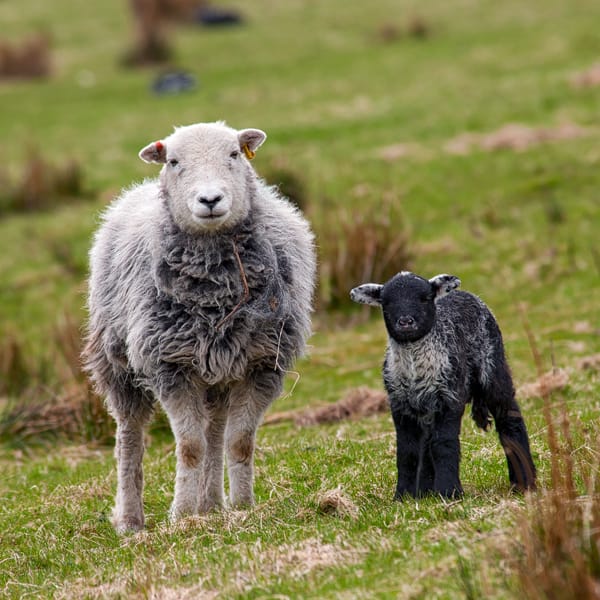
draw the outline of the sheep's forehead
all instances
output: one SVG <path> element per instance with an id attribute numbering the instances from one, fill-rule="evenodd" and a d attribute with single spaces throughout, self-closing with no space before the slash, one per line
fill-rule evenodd
<path id="1" fill-rule="evenodd" d="M 420 295 L 424 293 L 428 293 L 431 289 L 431 285 L 429 281 L 413 273 L 406 272 L 399 273 L 386 283 L 382 291 L 382 298 L 385 302 L 386 299 L 392 300 L 402 298 L 409 298 L 415 295 Z"/>
<path id="2" fill-rule="evenodd" d="M 201 123 L 193 125 L 177 128 L 165 141 L 167 148 L 167 153 L 186 153 L 193 154 L 200 152 L 228 150 L 237 143 L 237 131 L 222 124 L 214 123 Z"/>

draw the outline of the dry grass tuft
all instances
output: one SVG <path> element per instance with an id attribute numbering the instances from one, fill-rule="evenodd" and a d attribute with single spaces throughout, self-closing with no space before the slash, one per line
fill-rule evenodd
<path id="1" fill-rule="evenodd" d="M 50 39 L 48 35 L 40 33 L 32 35 L 19 44 L 0 40 L 0 79 L 31 78 L 47 77 L 51 73 Z"/>
<path id="2" fill-rule="evenodd" d="M 337 402 L 321 407 L 275 413 L 266 417 L 264 424 L 273 424 L 290 421 L 300 427 L 304 427 L 321 424 L 338 422 L 349 419 L 357 419 L 377 413 L 387 412 L 388 408 L 387 394 L 383 391 L 362 386 L 357 388 L 349 390 L 342 399 Z"/>
<path id="3" fill-rule="evenodd" d="M 320 303 L 323 308 L 334 309 L 350 304 L 349 292 L 354 287 L 368 281 L 375 282 L 384 282 L 400 271 L 409 269 L 413 259 L 408 233 L 397 210 L 393 208 L 394 200 L 388 197 L 387 207 L 385 201 L 381 202 L 377 209 L 367 208 L 362 214 L 355 211 L 336 212 L 336 222 L 327 224 L 324 230 L 318 231 L 320 251 Z"/>
<path id="4" fill-rule="evenodd" d="M 359 515 L 359 509 L 357 505 L 343 493 L 339 487 L 335 489 L 327 491 L 321 494 L 318 499 L 318 507 L 320 512 L 324 514 L 336 516 L 342 518 L 347 518 L 355 521 Z"/>

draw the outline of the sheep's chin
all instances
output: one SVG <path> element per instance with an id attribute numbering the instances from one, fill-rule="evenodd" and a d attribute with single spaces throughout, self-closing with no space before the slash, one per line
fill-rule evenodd
<path id="1" fill-rule="evenodd" d="M 229 211 L 221 215 L 211 216 L 203 216 L 192 214 L 190 220 L 191 227 L 197 231 L 203 231 L 207 230 L 212 231 L 220 229 L 227 226 L 231 220 L 231 214 Z"/>

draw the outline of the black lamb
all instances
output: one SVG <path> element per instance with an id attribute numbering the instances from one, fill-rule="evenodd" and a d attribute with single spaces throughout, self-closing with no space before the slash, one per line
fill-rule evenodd
<path id="1" fill-rule="evenodd" d="M 383 285 L 368 283 L 351 290 L 351 298 L 357 302 L 381 307 L 389 337 L 383 370 L 383 377 L 397 434 L 397 459 L 398 479 L 395 497 L 400 499 L 407 494 L 417 497 L 433 492 L 446 497 L 459 497 L 463 492 L 459 476 L 460 447 L 459 438 L 462 417 L 467 403 L 472 402 L 472 416 L 478 426 L 486 430 L 493 420 L 507 459 L 510 482 L 518 491 L 535 488 L 536 471 L 530 452 L 527 430 L 516 399 L 512 379 L 505 355 L 501 332 L 493 315 L 484 303 L 472 293 L 454 290 L 461 284 L 456 276 L 441 274 L 428 280 L 409 272 L 401 272 Z"/>

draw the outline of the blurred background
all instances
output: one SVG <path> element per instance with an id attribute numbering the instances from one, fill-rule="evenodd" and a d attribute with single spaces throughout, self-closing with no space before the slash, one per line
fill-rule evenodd
<path id="1" fill-rule="evenodd" d="M 302 365 L 306 383 L 289 404 L 335 399 L 346 385 L 363 381 L 377 385 L 385 331 L 361 307 L 349 305 L 348 289 L 365 281 L 380 281 L 405 268 L 429 277 L 442 271 L 459 275 L 465 288 L 482 296 L 499 318 L 518 382 L 533 378 L 537 371 L 523 324 L 525 319 L 538 338 L 545 369 L 558 363 L 576 366 L 600 351 L 599 287 L 600 177 L 600 6 L 595 0 L 453 0 L 349 2 L 345 0 L 228 1 L 174 0 L 109 0 L 92 4 L 70 0 L 4 2 L 0 1 L 0 298 L 0 386 L 2 435 L 28 437 L 57 427 L 80 436 L 86 411 L 91 411 L 90 437 L 101 436 L 105 420 L 78 367 L 80 329 L 85 317 L 87 254 L 100 212 L 122 188 L 158 172 L 136 158 L 141 147 L 172 132 L 172 126 L 223 119 L 234 128 L 259 127 L 270 136 L 253 163 L 258 173 L 299 205 L 313 224 L 319 244 L 319 280 L 313 356 Z M 345 361 L 349 343 L 363 368 L 331 371 Z M 79 415 L 70 425 L 64 423 L 65 411 Z M 31 418 L 42 411 L 38 425 Z"/>

